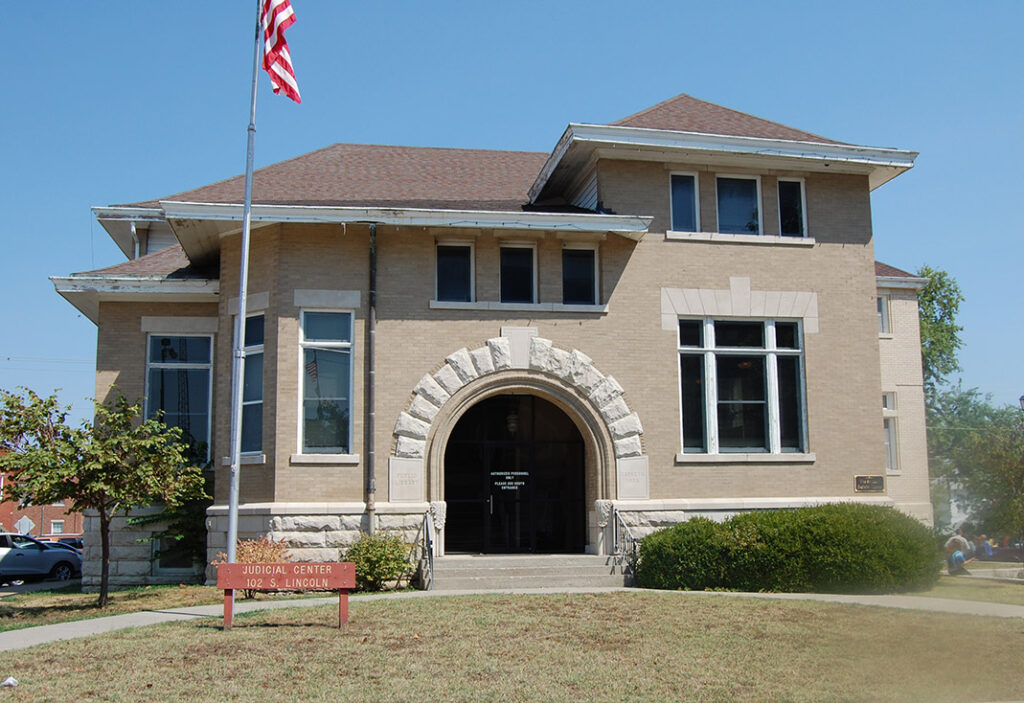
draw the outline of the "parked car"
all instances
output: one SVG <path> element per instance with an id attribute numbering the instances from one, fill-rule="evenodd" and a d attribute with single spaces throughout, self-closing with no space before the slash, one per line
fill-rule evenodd
<path id="1" fill-rule="evenodd" d="M 41 540 L 39 541 L 47 546 L 72 551 L 80 555 L 82 551 L 71 544 L 49 540 Z"/>
<path id="2" fill-rule="evenodd" d="M 83 538 L 79 537 L 62 537 L 57 540 L 58 543 L 66 544 L 71 546 L 75 548 L 81 552 L 84 548 L 84 543 Z"/>
<path id="3" fill-rule="evenodd" d="M 0 582 L 7 583 L 16 580 L 41 580 L 48 577 L 64 581 L 81 574 L 82 561 L 80 553 L 52 544 L 47 544 L 28 536 L 8 533 L 0 533 Z"/>

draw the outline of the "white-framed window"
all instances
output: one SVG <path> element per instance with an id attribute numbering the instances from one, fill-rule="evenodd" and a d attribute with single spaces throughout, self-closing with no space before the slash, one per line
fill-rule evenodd
<path id="1" fill-rule="evenodd" d="M 879 334 L 891 334 L 889 307 L 889 296 L 883 295 L 877 295 L 877 312 L 879 328 Z"/>
<path id="2" fill-rule="evenodd" d="M 537 283 L 536 248 L 535 244 L 504 244 L 500 245 L 500 303 L 524 303 L 531 304 L 537 302 Z"/>
<path id="3" fill-rule="evenodd" d="M 571 244 L 567 243 L 563 246 L 562 255 L 562 303 L 566 305 L 596 305 L 599 301 L 599 273 L 598 248 L 596 244 Z"/>
<path id="4" fill-rule="evenodd" d="M 212 380 L 213 335 L 174 335 L 150 334 L 147 341 L 146 417 L 152 417 L 162 410 L 164 423 L 182 428 L 182 441 L 189 445 L 196 459 L 206 462 L 209 458 Z"/>
<path id="5" fill-rule="evenodd" d="M 760 178 L 756 176 L 726 175 L 716 175 L 717 228 L 720 233 L 744 234 L 762 234 L 761 216 L 760 211 L 761 193 Z"/>
<path id="6" fill-rule="evenodd" d="M 245 367 L 244 374 L 242 406 L 241 441 L 241 453 L 258 453 L 262 451 L 264 353 L 265 316 L 261 313 L 255 315 L 247 316 L 244 334 Z"/>
<path id="7" fill-rule="evenodd" d="M 695 232 L 700 231 L 699 190 L 698 173 L 672 172 L 670 178 L 671 230 L 681 232 Z"/>
<path id="8" fill-rule="evenodd" d="M 50 524 L 50 535 L 64 535 L 65 520 L 52 520 Z"/>
<path id="9" fill-rule="evenodd" d="M 807 448 L 803 369 L 802 330 L 799 322 L 784 320 L 703 319 L 679 319 L 679 343 L 682 443 L 684 453 L 804 453 Z"/>
<path id="10" fill-rule="evenodd" d="M 349 311 L 302 310 L 300 327 L 301 369 L 300 374 L 302 381 L 299 444 L 301 454 L 351 454 L 352 376 L 353 372 L 352 353 L 353 313 Z"/>
<path id="11" fill-rule="evenodd" d="M 436 247 L 435 299 L 439 301 L 452 302 L 473 302 L 475 298 L 474 285 L 474 252 L 472 243 L 462 242 L 439 242 Z"/>
<path id="12" fill-rule="evenodd" d="M 886 460 L 886 469 L 890 472 L 899 472 L 899 466 L 897 423 L 896 393 L 891 392 L 883 392 L 882 397 L 882 406 L 884 441 Z"/>
<path id="13" fill-rule="evenodd" d="M 777 182 L 779 221 L 779 232 L 781 236 L 800 237 L 807 237 L 806 201 L 804 180 L 799 178 L 779 178 Z"/>

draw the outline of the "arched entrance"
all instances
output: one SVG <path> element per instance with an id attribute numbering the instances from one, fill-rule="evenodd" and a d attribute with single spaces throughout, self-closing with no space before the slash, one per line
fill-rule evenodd
<path id="1" fill-rule="evenodd" d="M 571 419 L 555 404 L 531 394 L 489 396 L 466 411 L 458 420 L 447 441 L 444 458 L 444 497 L 447 504 L 446 547 L 447 552 L 522 553 L 582 553 L 586 540 L 585 481 L 585 447 L 583 437 Z"/>

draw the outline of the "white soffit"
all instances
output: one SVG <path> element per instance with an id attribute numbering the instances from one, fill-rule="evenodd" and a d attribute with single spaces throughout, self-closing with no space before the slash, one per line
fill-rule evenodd
<path id="1" fill-rule="evenodd" d="M 882 289 L 903 289 L 922 290 L 929 282 L 928 278 L 902 276 L 876 276 L 876 287 Z"/>
<path id="2" fill-rule="evenodd" d="M 163 211 L 159 208 L 133 207 L 93 207 L 92 211 L 100 224 L 106 230 L 120 250 L 131 260 L 135 255 L 135 242 L 131 231 L 132 223 L 136 224 L 137 231 L 164 226 Z"/>
<path id="3" fill-rule="evenodd" d="M 918 152 L 897 149 L 840 144 L 710 134 L 631 127 L 570 123 L 528 192 L 531 202 L 536 201 L 549 183 L 562 180 L 562 172 L 575 172 L 574 166 L 585 162 L 597 150 L 622 150 L 622 157 L 643 160 L 658 154 L 665 154 L 664 158 L 653 160 L 710 161 L 716 158 L 728 157 L 732 160 L 743 157 L 750 158 L 771 168 L 784 168 L 867 174 L 872 191 L 913 166 Z"/>
<path id="4" fill-rule="evenodd" d="M 163 302 L 218 302 L 219 280 L 195 279 L 182 280 L 154 278 L 79 275 L 63 277 L 54 276 L 50 278 L 58 293 L 95 324 L 98 324 L 98 310 L 100 301 L 138 302 L 142 301 Z"/>
<path id="5" fill-rule="evenodd" d="M 254 227 L 287 222 L 308 223 L 361 224 L 375 223 L 385 225 L 480 229 L 507 229 L 570 232 L 612 233 L 638 241 L 645 235 L 653 218 L 646 216 L 539 212 L 527 211 L 492 211 L 436 209 L 266 205 L 252 205 L 251 217 Z M 194 262 L 201 261 L 219 249 L 219 237 L 240 232 L 243 210 L 242 204 L 231 204 L 161 201 L 162 210 L 189 259 Z"/>

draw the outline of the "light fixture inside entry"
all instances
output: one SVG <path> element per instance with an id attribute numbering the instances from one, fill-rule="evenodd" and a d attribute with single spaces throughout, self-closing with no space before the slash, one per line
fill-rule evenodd
<path id="1" fill-rule="evenodd" d="M 518 399 L 514 396 L 509 399 L 509 408 L 506 420 L 506 427 L 509 435 L 513 436 L 517 434 L 519 420 L 517 408 L 518 404 Z"/>

